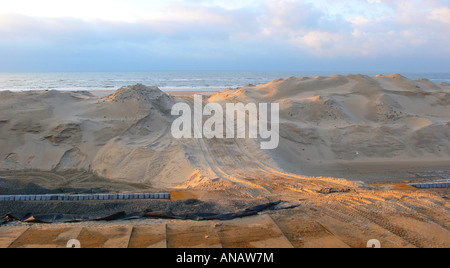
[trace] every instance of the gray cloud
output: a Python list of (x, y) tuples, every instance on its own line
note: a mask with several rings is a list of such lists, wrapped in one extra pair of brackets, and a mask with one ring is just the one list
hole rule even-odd
[[(331, 2), (323, 0), (316, 4), (303, 0), (263, 0), (248, 6), (233, 8), (225, 8), (202, 1), (190, 0), (170, 5), (164, 14), (140, 19), (133, 22), (98, 20), (85, 20), (73, 18), (41, 18), (10, 14), (0, 14), (0, 67), (2, 71), (15, 66), (18, 70), (27, 60), (27, 67), (52, 66), (56, 68), (86, 68), (101, 69), (120, 65), (124, 68), (132, 66), (143, 69), (193, 67), (192, 61), (197, 62), (198, 68), (205, 67), (223, 66), (238, 69), (242, 66), (258, 68), (261, 62), (273, 63), (273, 68), (299, 68), (305, 65), (294, 62), (302, 61), (326, 63), (343, 62), (349, 58), (357, 65), (389, 59), (402, 60), (409, 69), (411, 61), (407, 58), (417, 59), (418, 65), (429, 57), (438, 65), (448, 71), (450, 32), (449, 10), (447, 1), (428, 0), (418, 1), (351, 1), (338, 12), (332, 9)], [(352, 12), (349, 5), (353, 5), (354, 9), (373, 8), (373, 12)], [(325, 8), (329, 2), (330, 8)]]

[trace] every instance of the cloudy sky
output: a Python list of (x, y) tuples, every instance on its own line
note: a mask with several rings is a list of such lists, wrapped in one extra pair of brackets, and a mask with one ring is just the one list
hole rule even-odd
[(0, 72), (55, 71), (138, 71), (161, 70), (299, 70), (322, 71), (450, 72), (450, 0), (211, 0), (0, 0)]

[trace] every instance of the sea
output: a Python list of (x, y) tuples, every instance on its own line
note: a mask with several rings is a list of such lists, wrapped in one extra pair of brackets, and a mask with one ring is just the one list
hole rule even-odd
[[(353, 72), (297, 71), (153, 71), (151, 72), (72, 72), (38, 73), (0, 73), (0, 90), (18, 91), (41, 90), (77, 91), (90, 90), (116, 90), (122, 87), (137, 84), (143, 84), (149, 86), (157, 86), (164, 91), (218, 91), (228, 88), (236, 88), (251, 84), (256, 85), (270, 82), (274, 80), (293, 76), (298, 77), (305, 77), (328, 76), (337, 74), (346, 75)], [(426, 78), (436, 83), (445, 82), (450, 83), (450, 73), (400, 73), (404, 76), (410, 79)], [(372, 76), (379, 74), (387, 75), (391, 73), (376, 72), (371, 73), (361, 73)]]

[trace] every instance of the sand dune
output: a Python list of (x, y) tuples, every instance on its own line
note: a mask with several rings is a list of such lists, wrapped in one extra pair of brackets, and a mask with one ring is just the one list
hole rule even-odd
[(147, 184), (160, 188), (216, 184), (240, 183), (249, 176), (249, 170), (255, 176), (263, 176), (274, 171), (305, 175), (313, 169), (318, 177), (322, 166), (340, 163), (362, 163), (375, 162), (392, 164), (398, 161), (419, 161), (426, 162), (450, 160), (450, 87), (445, 84), (435, 84), (426, 79), (412, 81), (398, 74), (386, 76), (380, 75), (374, 77), (356, 75), (307, 78), (287, 78), (256, 86), (250, 85), (235, 90), (226, 89), (213, 95), (205, 101), (222, 103), (233, 102), (278, 102), (281, 108), (280, 145), (276, 150), (260, 151), (257, 141), (249, 139), (237, 140), (174, 140), (170, 133), (171, 122), (175, 119), (169, 114), (173, 104), (181, 101), (193, 104), (190, 96), (170, 96), (162, 92), (158, 88), (139, 85), (122, 88), (110, 95), (101, 97), (89, 92), (0, 92), (0, 170), (24, 170), (61, 171), (75, 169), (89, 171), (106, 178)]
[[(450, 87), (446, 84), (434, 84), (424, 79), (412, 81), (398, 74), (373, 77), (356, 75), (308, 78), (287, 78), (256, 86), (250, 85), (237, 89), (227, 89), (203, 98), (204, 102), (230, 103), (275, 102), (280, 104), (280, 146), (274, 150), (261, 150), (258, 139), (173, 139), (171, 133), (171, 124), (175, 118), (170, 115), (171, 106), (179, 101), (194, 105), (194, 96), (165, 94), (157, 88), (140, 85), (122, 88), (115, 92), (0, 92), (0, 192), (10, 194), (26, 194), (35, 192), (140, 191), (168, 189), (182, 198), (195, 198), (203, 201), (186, 200), (182, 211), (226, 212), (247, 206), (281, 200), (280, 207), (268, 213), (294, 247), (365, 247), (369, 239), (379, 239), (385, 247), (449, 247), (448, 189), (419, 190), (404, 183), (409, 180), (448, 179), (450, 158)], [(74, 213), (99, 215), (125, 210), (132, 212), (171, 206), (176, 210), (178, 202), (155, 203), (143, 202), (97, 202), (75, 203), (1, 202), (1, 213), (20, 210), (32, 213)], [(182, 222), (191, 227), (192, 222)]]
[(419, 160), (423, 162), (449, 160), (450, 154), (450, 97), (448, 87), (437, 85), (426, 79), (412, 81), (398, 74), (386, 76), (379, 75), (375, 77), (356, 75), (309, 78), (295, 78), (281, 79), (265, 85), (243, 87), (237, 90), (225, 90), (211, 97), (210, 101), (271, 102), (279, 102), (281, 107), (281, 122), (280, 133), (282, 140), (279, 148), (269, 152), (270, 158), (276, 161), (279, 167), (287, 171), (299, 174), (312, 167), (321, 168), (326, 164), (341, 163), (350, 163), (355, 164), (373, 161), (383, 163), (392, 163), (398, 161), (412, 161)]
[[(170, 122), (169, 116), (174, 99), (156, 88), (139, 85), (123, 88), (108, 97), (100, 98), (85, 92), (0, 92), (0, 113), (3, 119), (0, 124), (0, 145), (2, 149), (0, 153), (0, 169), (5, 170), (25, 170), (30, 169), (48, 171), (57, 171), (75, 169), (91, 171), (103, 177), (142, 183), (150, 183), (157, 187), (172, 187), (183, 182), (191, 176), (195, 171), (185, 157), (183, 146), (169, 136)], [(166, 180), (160, 178), (171, 178)]]

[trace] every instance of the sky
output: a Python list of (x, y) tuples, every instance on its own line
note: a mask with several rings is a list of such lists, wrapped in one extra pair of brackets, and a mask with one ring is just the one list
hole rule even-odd
[(270, 70), (415, 72), (450, 72), (450, 0), (217, 0), (38, 0), (0, 0), (0, 72), (112, 71), (191, 70)]

